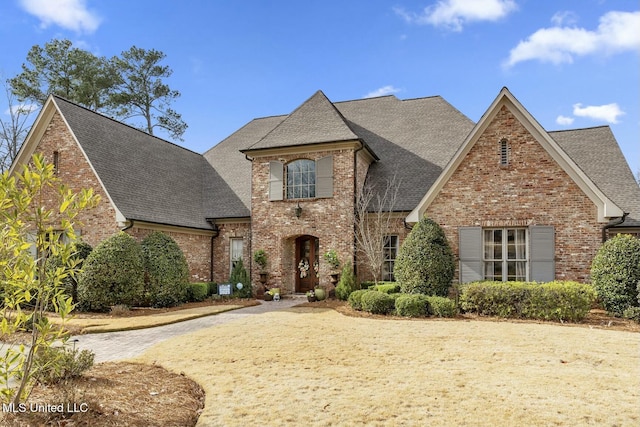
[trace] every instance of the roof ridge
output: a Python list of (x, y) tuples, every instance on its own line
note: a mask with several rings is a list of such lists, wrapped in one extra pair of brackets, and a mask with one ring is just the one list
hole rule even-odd
[(67, 103), (103, 118), (124, 126), (141, 133), (147, 136), (158, 140), (161, 142), (167, 143), (174, 146), (198, 155), (202, 155), (203, 154), (194, 151), (171, 141), (162, 138), (155, 135), (152, 135), (134, 126), (121, 121), (107, 115), (103, 113), (96, 111), (56, 94), (51, 94), (52, 97), (63, 101)]
[(611, 128), (610, 125), (598, 125), (596, 126), (592, 126), (579, 128), (565, 129), (556, 130), (552, 130), (546, 131), (549, 133), (554, 133), (567, 132), (584, 130), (588, 130), (604, 128)]

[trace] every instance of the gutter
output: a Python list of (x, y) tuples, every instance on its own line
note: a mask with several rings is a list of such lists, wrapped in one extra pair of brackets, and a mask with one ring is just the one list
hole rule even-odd
[(134, 220), (132, 219), (127, 219), (127, 220), (129, 223), (130, 224), (123, 228), (122, 227), (121, 231), (125, 231), (133, 227), (134, 223)]
[(629, 214), (628, 212), (624, 212), (622, 216), (611, 220), (610, 222), (602, 227), (602, 243), (606, 242), (607, 238), (607, 230), (623, 223)]

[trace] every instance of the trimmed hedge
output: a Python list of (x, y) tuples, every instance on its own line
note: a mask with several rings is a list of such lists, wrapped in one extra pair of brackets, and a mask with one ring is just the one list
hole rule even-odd
[(199, 282), (195, 283), (189, 283), (187, 290), (187, 300), (191, 302), (199, 302), (204, 301), (208, 297), (209, 293), (209, 282)]
[(120, 304), (133, 306), (142, 299), (144, 287), (144, 256), (141, 248), (134, 238), (124, 232), (119, 232), (99, 244), (89, 255), (84, 262), (83, 271), (79, 278), (78, 285), (78, 298), (80, 308), (84, 310), (107, 312), (111, 306)]
[(601, 246), (593, 260), (591, 270), (591, 280), (601, 302), (606, 311), (621, 317), (628, 308), (640, 306), (638, 285), (640, 281), (640, 240), (630, 235), (623, 235), (619, 234), (608, 240)]
[(361, 301), (362, 310), (375, 314), (387, 314), (393, 311), (395, 299), (388, 294), (377, 291), (369, 291), (362, 294)]
[(591, 285), (567, 281), (557, 281), (545, 283), (525, 282), (488, 282), (475, 282), (463, 285), (460, 300), (461, 308), (466, 311), (492, 316), (578, 322), (586, 316), (596, 299), (596, 292)]
[(394, 282), (379, 282), (378, 284), (374, 286), (369, 288), (370, 289), (381, 292), (389, 294), (398, 293), (400, 292), (400, 285)]
[(362, 297), (365, 293), (372, 292), (374, 292), (367, 289), (360, 289), (362, 290), (358, 290), (354, 291), (349, 295), (348, 300), (349, 305), (355, 310), (361, 311), (362, 309)]
[(429, 314), (434, 315), (438, 317), (444, 317), (448, 318), (455, 317), (457, 313), (457, 308), (455, 302), (449, 298), (437, 296), (427, 296), (428, 305), (429, 309)]
[(429, 315), (429, 303), (426, 295), (420, 294), (402, 294), (396, 299), (395, 304), (396, 314), (400, 316), (409, 317), (425, 317)]
[(146, 272), (145, 281), (145, 299), (148, 304), (155, 307), (168, 307), (177, 305), (187, 300), (187, 288), (189, 281), (189, 268), (185, 255), (173, 238), (161, 232), (155, 231), (142, 240), (141, 245), (145, 258), (145, 268)]

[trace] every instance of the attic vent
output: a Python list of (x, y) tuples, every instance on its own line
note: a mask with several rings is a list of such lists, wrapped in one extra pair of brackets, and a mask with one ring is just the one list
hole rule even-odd
[(505, 166), (509, 164), (509, 151), (508, 142), (505, 138), (500, 141), (500, 164), (501, 166)]
[(53, 154), (53, 159), (54, 173), (57, 175), (59, 171), (59, 162), (60, 158), (59, 153), (58, 151), (54, 151)]

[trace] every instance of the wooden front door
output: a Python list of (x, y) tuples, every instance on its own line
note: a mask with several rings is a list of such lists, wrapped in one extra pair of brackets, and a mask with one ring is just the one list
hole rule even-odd
[(296, 292), (303, 293), (313, 289), (319, 285), (319, 280), (317, 270), (319, 263), (319, 240), (313, 236), (305, 235), (296, 239)]

